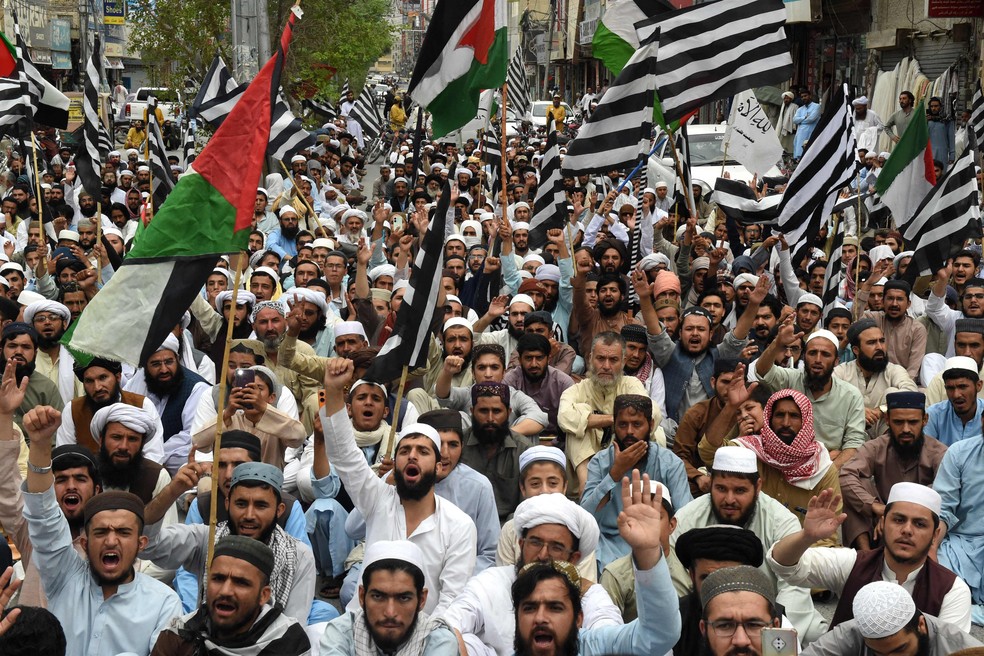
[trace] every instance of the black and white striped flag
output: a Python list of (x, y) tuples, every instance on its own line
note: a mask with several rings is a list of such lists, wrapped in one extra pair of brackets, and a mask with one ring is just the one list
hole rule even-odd
[(339, 105), (346, 101), (348, 95), (351, 90), (350, 83), (347, 77), (344, 82), (340, 91), (339, 100)]
[(501, 145), (495, 124), (490, 124), (485, 131), (481, 143), (481, 155), (487, 167), (487, 173), (490, 185), (493, 207), (500, 201), (501, 185), (501, 175), (500, 175), (502, 159)]
[(971, 111), (971, 119), (969, 129), (971, 128), (976, 139), (978, 149), (984, 145), (984, 92), (980, 78), (977, 81), (975, 92), (972, 100)]
[(11, 8), (16, 38), (17, 69), (21, 80), (26, 86), (26, 92), (30, 102), (27, 112), (31, 119), (36, 123), (55, 128), (67, 129), (68, 125), (70, 99), (43, 77), (34, 64), (30, 56), (26, 42), (22, 39), (16, 10)]
[(431, 339), (431, 329), (437, 307), (447, 219), (451, 194), (449, 178), (445, 181), (434, 214), (412, 266), (408, 287), (396, 317), (392, 333), (362, 378), (387, 385), (400, 378), (403, 366), (408, 366), (411, 370), (425, 366)]
[(811, 247), (820, 229), (831, 215), (841, 190), (855, 178), (859, 165), (856, 155), (857, 148), (853, 128), (853, 121), (845, 84), (828, 102), (825, 110), (811, 137), (809, 145), (785, 188), (779, 208), (778, 228), (785, 236), (796, 261), (805, 248)]
[(726, 216), (744, 224), (774, 224), (778, 216), (778, 209), (783, 196), (779, 194), (768, 195), (760, 199), (756, 197), (755, 191), (747, 183), (719, 177), (715, 182), (713, 194), (713, 199)]
[(194, 120), (188, 120), (184, 132), (183, 143), (182, 148), (183, 152), (182, 162), (183, 166), (187, 171), (187, 167), (192, 164), (196, 156), (195, 125)]
[(337, 111), (330, 101), (324, 100), (319, 100), (312, 98), (303, 100), (302, 105), (313, 113), (318, 115), (328, 121), (334, 121), (337, 117)]
[(529, 249), (540, 249), (547, 244), (547, 230), (564, 228), (567, 222), (567, 201), (563, 183), (559, 147), (557, 141), (556, 132), (548, 122), (546, 150), (541, 160), (540, 179), (534, 203), (528, 238)]
[(102, 183), (102, 164), (110, 149), (103, 150), (105, 142), (101, 138), (100, 132), (105, 133), (99, 114), (99, 95), (102, 77), (102, 54), (98, 32), (95, 37), (92, 54), (86, 68), (86, 78), (83, 91), (83, 138), (81, 147), (75, 157), (75, 163), (79, 180), (84, 190), (96, 198), (100, 198)]
[(299, 151), (314, 147), (316, 143), (315, 137), (305, 130), (300, 119), (294, 116), (283, 95), (282, 90), (277, 93), (277, 98), (272, 109), (270, 137), (268, 148), (268, 154), (275, 159), (285, 160)]
[(357, 121), (361, 126), (365, 137), (372, 140), (381, 134), (383, 121), (375, 101), (374, 95), (371, 88), (365, 86), (362, 91), (356, 99), (353, 107), (350, 113), (350, 118)]
[(29, 130), (29, 121), (28, 106), (25, 100), (25, 89), (21, 82), (14, 78), (0, 78), (0, 136), (10, 135), (16, 138)]
[(507, 97), (507, 113), (511, 113), (521, 118), (527, 116), (531, 111), (532, 107), (522, 50), (518, 47), (509, 63), (507, 71), (507, 82), (508, 86)]
[(655, 34), (653, 40), (645, 44), (634, 53), (602, 98), (595, 110), (582, 126), (578, 135), (569, 145), (562, 167), (565, 174), (573, 176), (633, 167), (648, 151), (652, 134), (654, 93), (658, 46)]
[(785, 31), (786, 11), (782, 0), (719, 0), (681, 9), (646, 19), (635, 24), (639, 43), (644, 43), (659, 28), (659, 62), (657, 66), (657, 93), (666, 123), (681, 119), (690, 112), (711, 101), (728, 97), (751, 88), (785, 82), (792, 76), (793, 66)]
[(831, 250), (827, 262), (825, 273), (822, 299), (823, 303), (823, 318), (825, 319), (833, 308), (840, 306), (838, 302), (839, 289), (845, 275), (843, 264), (841, 260), (843, 243), (845, 235), (845, 221), (842, 219), (837, 222), (837, 229), (832, 239)]
[(167, 159), (166, 148), (157, 116), (158, 103), (156, 97), (149, 97), (148, 102), (147, 138), (149, 145), (149, 159), (148, 164), (151, 170), (152, 182), (152, 194), (155, 208), (159, 210), (170, 193), (174, 189), (176, 182)]
[(915, 252), (903, 277), (912, 284), (920, 275), (932, 275), (945, 266), (946, 262), (964, 247), (965, 239), (981, 237), (981, 215), (973, 152), (968, 146), (958, 159), (944, 174), (920, 205), (903, 233), (906, 245)]

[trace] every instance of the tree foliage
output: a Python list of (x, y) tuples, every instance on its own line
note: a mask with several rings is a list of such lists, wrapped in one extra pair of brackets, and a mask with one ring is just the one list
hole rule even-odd
[[(337, 99), (337, 91), (347, 77), (355, 90), (359, 89), (370, 66), (391, 47), (393, 28), (387, 20), (389, 0), (303, 0), (304, 17), (297, 23), (283, 78), (283, 84), (289, 94), (307, 96), (314, 92)], [(232, 66), (232, 51), (230, 23), (230, 2), (222, 0), (137, 0), (138, 7), (131, 11), (130, 18), (134, 25), (130, 38), (130, 51), (139, 51), (143, 60), (151, 70), (154, 83), (180, 89), (188, 75), (200, 81), (217, 52)], [(274, 53), (293, 0), (267, 0), (271, 42), (270, 51)], [(332, 78), (330, 69), (337, 71)]]

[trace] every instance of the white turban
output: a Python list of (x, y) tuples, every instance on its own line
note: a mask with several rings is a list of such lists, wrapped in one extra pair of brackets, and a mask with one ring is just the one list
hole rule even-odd
[(371, 269), (368, 273), (369, 279), (374, 282), (381, 276), (388, 276), (392, 278), (396, 276), (396, 266), (389, 264), (382, 264)]
[(326, 318), (329, 313), (329, 309), (325, 295), (312, 289), (296, 287), (284, 293), (288, 305), (293, 306), (296, 297), (297, 303), (302, 301), (311, 303), (319, 308), (319, 309)]
[(664, 266), (669, 269), (671, 265), (669, 258), (664, 254), (660, 252), (654, 252), (647, 255), (641, 259), (639, 264), (643, 271), (649, 271), (662, 264)]
[(151, 437), (156, 433), (157, 423), (152, 415), (143, 409), (123, 403), (115, 403), (97, 410), (90, 423), (90, 432), (94, 439), (100, 442), (105, 427), (110, 423), (119, 423), (127, 428), (143, 435), (147, 438)]
[(748, 283), (754, 285), (753, 286), (757, 285), (759, 281), (759, 277), (748, 273), (742, 273), (735, 277), (733, 284), (734, 289), (737, 290), (743, 284)]
[(518, 294), (512, 298), (509, 304), (509, 307), (517, 303), (524, 303), (528, 305), (535, 310), (535, 304), (530, 296), (526, 294)]
[(543, 265), (545, 262), (544, 258), (538, 254), (534, 253), (528, 253), (523, 259), (523, 263), (524, 265), (531, 262), (535, 262), (541, 265)]
[(364, 225), (368, 218), (366, 213), (360, 210), (356, 209), (347, 209), (342, 216), (342, 222), (344, 222), (351, 217), (355, 217), (359, 219)]
[(26, 306), (24, 312), (24, 321), (29, 324), (33, 323), (34, 316), (39, 312), (48, 312), (57, 314), (66, 322), (71, 321), (71, 312), (66, 306), (59, 302), (48, 300), (36, 301)]
[(158, 347), (157, 351), (166, 350), (170, 350), (177, 354), (180, 352), (180, 347), (178, 339), (173, 333), (169, 333), (162, 344)]
[[(245, 290), (240, 290), (236, 296), (236, 302), (237, 306), (247, 305), (255, 305), (256, 299), (254, 294)], [(233, 290), (224, 290), (217, 294), (214, 301), (215, 308), (221, 313), (224, 303), (231, 300), (233, 294)]]
[(333, 329), (335, 337), (350, 335), (360, 335), (364, 340), (368, 341), (368, 339), (364, 328), (361, 322), (357, 321), (344, 321), (334, 324)]
[(569, 499), (563, 493), (546, 493), (521, 501), (514, 514), (514, 522), (517, 532), (521, 535), (528, 529), (545, 524), (557, 524), (565, 526), (579, 541), (578, 549), (583, 556), (594, 552), (598, 544), (600, 532), (594, 516)]
[(460, 226), (460, 231), (463, 237), (465, 237), (464, 232), (466, 228), (471, 228), (475, 230), (475, 235), (481, 238), (482, 234), (481, 222), (473, 219), (469, 219), (462, 222)]

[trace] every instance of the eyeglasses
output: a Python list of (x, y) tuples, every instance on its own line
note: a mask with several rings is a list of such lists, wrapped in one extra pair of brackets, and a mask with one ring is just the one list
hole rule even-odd
[(964, 299), (984, 300), (984, 293), (965, 293), (963, 296)]
[(55, 323), (62, 320), (61, 316), (53, 314), (42, 314), (38, 313), (33, 318), (33, 323)]
[(173, 366), (176, 362), (175, 358), (168, 358), (163, 360), (155, 361), (150, 361), (146, 364), (148, 368), (154, 368), (169, 367)]
[(546, 546), (549, 555), (556, 560), (562, 560), (567, 557), (575, 550), (569, 549), (563, 544), (556, 542), (547, 542), (535, 537), (528, 537), (523, 539), (525, 544), (533, 549), (538, 553)]
[(762, 630), (771, 625), (767, 622), (759, 620), (751, 620), (743, 622), (739, 622), (732, 620), (718, 620), (707, 623), (719, 637), (732, 637), (736, 632), (738, 627), (741, 626), (744, 632), (749, 636), (756, 636), (761, 634)]
[(329, 263), (325, 265), (325, 268), (334, 270), (337, 269), (344, 269), (345, 265), (344, 264), (334, 263)]

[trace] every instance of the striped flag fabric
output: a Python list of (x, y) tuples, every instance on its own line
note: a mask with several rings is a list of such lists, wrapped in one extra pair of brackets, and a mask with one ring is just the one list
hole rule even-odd
[(18, 79), (10, 78), (0, 78), (0, 136), (8, 135), (18, 137), (29, 129), (28, 105), (25, 101), (25, 88)]
[(351, 90), (349, 79), (350, 78), (346, 78), (344, 82), (340, 91), (339, 98), (339, 105), (346, 100), (347, 97)]
[(973, 151), (968, 146), (959, 158), (946, 172), (924, 200), (903, 232), (905, 243), (914, 253), (903, 277), (912, 284), (920, 275), (932, 275), (945, 266), (947, 261), (963, 248), (966, 239), (981, 237), (981, 214)]
[(337, 111), (330, 101), (324, 100), (318, 100), (313, 98), (309, 98), (303, 100), (302, 105), (310, 111), (329, 121), (334, 121), (337, 117)]
[(713, 194), (713, 198), (717, 205), (728, 217), (745, 224), (774, 224), (778, 216), (778, 209), (782, 199), (782, 194), (768, 195), (760, 199), (757, 198), (754, 190), (744, 182), (718, 177), (715, 182)]
[(155, 208), (159, 209), (175, 186), (176, 182), (168, 161), (166, 148), (157, 116), (158, 103), (156, 97), (151, 96), (148, 100), (148, 108), (147, 135), (149, 154), (148, 164), (151, 170), (152, 192)]
[(316, 146), (316, 138), (304, 129), (302, 121), (293, 115), (281, 91), (278, 92), (272, 111), (272, 121), (268, 154), (275, 159), (284, 160), (298, 152)]
[(488, 177), (490, 184), (490, 193), (494, 207), (500, 202), (501, 184), (501, 177), (500, 173), (502, 160), (501, 144), (495, 124), (490, 124), (483, 136), (481, 143), (482, 158), (488, 168)]
[(508, 85), (507, 92), (507, 114), (511, 113), (521, 118), (530, 114), (532, 107), (532, 102), (529, 90), (522, 49), (518, 47), (509, 62), (506, 80)]
[(641, 47), (631, 58), (601, 99), (595, 110), (582, 126), (577, 137), (570, 143), (562, 168), (566, 175), (579, 175), (632, 167), (648, 152), (653, 126), (654, 89), (657, 60), (657, 34), (654, 39)]
[(793, 64), (785, 31), (786, 11), (783, 0), (716, 0), (645, 19), (635, 24), (639, 43), (644, 43), (659, 29), (659, 60), (657, 74), (657, 93), (664, 123), (681, 119), (688, 113), (711, 101), (726, 98), (751, 88), (783, 83), (793, 75)]
[(95, 355), (137, 366), (158, 348), (199, 293), (219, 256), (245, 249), (252, 224), (256, 185), (262, 174), (271, 124), (272, 100), (279, 86), (283, 62), (300, 9), (295, 6), (290, 13), (276, 54), (262, 67), (225, 122), (218, 128), (190, 170), (182, 178), (163, 207), (146, 226), (118, 270), (93, 299), (63, 338), (79, 362), (86, 363)]
[(83, 189), (96, 198), (100, 198), (102, 183), (102, 163), (111, 149), (102, 150), (104, 143), (101, 139), (100, 130), (102, 125), (98, 110), (100, 88), (102, 77), (102, 54), (98, 32), (94, 41), (93, 51), (86, 67), (86, 78), (83, 90), (83, 138), (81, 147), (75, 157), (76, 170)]
[(445, 181), (433, 217), (412, 265), (408, 287), (396, 316), (392, 332), (362, 378), (387, 385), (400, 378), (403, 366), (413, 369), (425, 367), (429, 350), (431, 329), (437, 309), (445, 236), (451, 196), (450, 175)]
[(979, 148), (984, 144), (984, 92), (980, 78), (977, 81), (975, 92), (973, 96), (971, 108), (971, 127)]
[(825, 110), (814, 131), (808, 147), (788, 182), (779, 207), (778, 228), (785, 235), (794, 256), (812, 245), (820, 228), (828, 219), (841, 190), (855, 178), (859, 165), (856, 155), (857, 149), (853, 129), (853, 121), (845, 84), (828, 102)]
[(823, 318), (825, 319), (833, 308), (841, 306), (838, 302), (839, 289), (845, 275), (843, 264), (841, 260), (843, 241), (844, 243), (846, 221), (840, 219), (837, 223), (836, 231), (833, 236), (830, 253), (827, 259), (827, 266), (825, 272), (822, 297), (823, 305)]
[(874, 227), (880, 227), (888, 224), (888, 221), (892, 214), (892, 212), (890, 208), (876, 192), (865, 197), (864, 202), (865, 207), (868, 214), (868, 225)]
[(193, 162), (196, 156), (195, 123), (193, 120), (188, 120), (184, 130), (182, 150), (182, 164), (185, 169)]
[(383, 126), (383, 119), (376, 104), (372, 90), (367, 86), (365, 86), (355, 101), (354, 105), (350, 113), (350, 118), (357, 121), (362, 127), (364, 136), (369, 139), (374, 139), (381, 134)]
[(18, 62), (16, 66), (22, 81), (26, 83), (27, 93), (30, 100), (29, 114), (34, 122), (50, 127), (62, 129), (67, 129), (68, 125), (70, 99), (40, 74), (30, 57), (26, 43), (21, 34), (16, 9), (11, 8), (16, 40), (16, 53)]
[(559, 146), (557, 142), (557, 132), (548, 124), (546, 149), (541, 160), (540, 179), (535, 199), (529, 229), (528, 244), (530, 249), (540, 249), (547, 244), (547, 230), (565, 228), (567, 220), (566, 208), (567, 200), (563, 184)]

